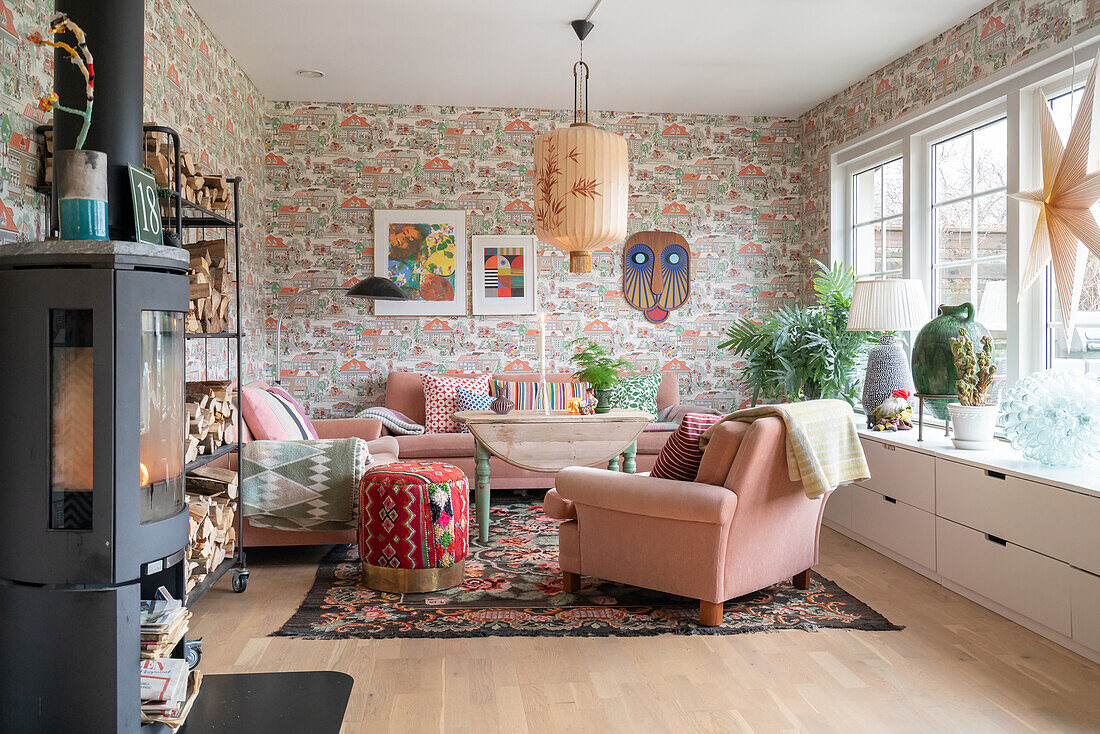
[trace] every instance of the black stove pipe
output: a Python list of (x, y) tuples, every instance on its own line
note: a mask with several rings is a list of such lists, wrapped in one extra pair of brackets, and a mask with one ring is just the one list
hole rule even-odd
[[(89, 51), (93, 54), (95, 78), (93, 111), (90, 129), (83, 149), (105, 152), (108, 160), (108, 231), (111, 239), (133, 241), (135, 233), (127, 164), (142, 168), (144, 73), (144, 0), (55, 0), (55, 10), (65, 13), (86, 32)], [(56, 49), (54, 61), (54, 85), (62, 104), (77, 109), (84, 109), (86, 97), (85, 79), (64, 50)], [(73, 149), (82, 123), (80, 118), (54, 109), (54, 151)], [(63, 40), (72, 44), (72, 35), (67, 33)]]

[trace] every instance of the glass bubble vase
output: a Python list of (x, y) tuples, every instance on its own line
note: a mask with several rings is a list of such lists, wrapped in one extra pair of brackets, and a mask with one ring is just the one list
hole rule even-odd
[(1093, 375), (1051, 369), (1035, 373), (1019, 381), (1016, 386), (1006, 392), (1002, 404), (1004, 428), (1010, 444), (1026, 458), (1049, 466), (1068, 467), (1078, 466), (1100, 458), (1100, 379)]

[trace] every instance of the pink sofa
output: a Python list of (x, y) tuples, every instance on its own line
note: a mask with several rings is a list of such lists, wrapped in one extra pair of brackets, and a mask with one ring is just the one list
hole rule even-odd
[[(401, 458), (437, 460), (458, 466), (470, 477), (474, 477), (474, 440), (470, 433), (395, 436)], [(420, 373), (395, 371), (388, 376), (385, 400), (385, 407), (401, 412), (418, 424), (425, 423), (425, 397)], [(492, 489), (505, 489), (547, 488), (553, 485), (553, 474), (533, 472), (513, 466), (493, 456), (491, 463)], [(649, 471), (672, 431), (645, 431), (639, 439), (636, 461), (638, 472)], [(670, 372), (663, 372), (657, 398), (658, 410), (680, 403), (678, 376)], [(535, 375), (511, 375), (497, 374), (492, 379), (526, 382), (537, 380)], [(549, 374), (546, 379), (557, 382), (572, 381), (571, 374)]]
[(705, 452), (695, 482), (666, 480), (581, 467), (568, 468), (557, 474), (556, 487), (546, 494), (545, 509), (550, 516), (564, 521), (559, 525), (559, 561), (567, 591), (578, 591), (582, 574), (700, 600), (700, 624), (711, 626), (721, 624), (724, 602), (791, 578), (798, 589), (809, 587), (809, 569), (817, 563), (819, 533), (824, 501), (807, 499), (802, 483), (788, 479), (784, 424), (780, 418), (766, 417), (749, 424), (729, 421), (719, 425)]
[[(375, 419), (340, 419), (311, 420), (319, 438), (345, 438), (358, 437), (367, 441), (373, 464), (394, 462), (398, 457), (398, 447), (394, 438), (381, 436), (382, 427), (381, 422)], [(244, 524), (244, 547), (271, 546), (353, 544), (357, 542), (356, 532), (353, 528), (345, 531), (295, 531), (256, 527), (245, 517)], [(254, 440), (245, 420), (241, 422), (244, 428), (241, 440), (246, 442)], [(236, 468), (234, 453), (216, 463)], [(260, 380), (246, 385), (247, 388), (267, 389), (268, 385)]]

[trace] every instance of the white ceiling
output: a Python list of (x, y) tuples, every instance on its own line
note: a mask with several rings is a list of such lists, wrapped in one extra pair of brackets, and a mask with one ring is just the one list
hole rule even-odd
[[(190, 0), (191, 4), (269, 100), (572, 108), (572, 67), (579, 47), (568, 21), (585, 16), (595, 0)], [(585, 45), (585, 57), (592, 69), (590, 101), (592, 108), (627, 111), (796, 116), (981, 9), (989, 0), (603, 0), (592, 19), (596, 26)], [(294, 73), (303, 67), (325, 71), (323, 79), (303, 79)]]

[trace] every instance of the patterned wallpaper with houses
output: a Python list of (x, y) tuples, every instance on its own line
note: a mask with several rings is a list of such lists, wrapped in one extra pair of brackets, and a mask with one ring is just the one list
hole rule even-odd
[[(621, 245), (594, 253), (594, 272), (583, 276), (568, 274), (568, 256), (553, 247), (538, 245), (538, 302), (549, 313), (549, 369), (568, 371), (566, 341), (587, 335), (627, 356), (641, 370), (671, 369), (680, 372), (684, 401), (724, 409), (744, 401), (736, 383), (737, 362), (717, 346), (729, 324), (742, 313), (752, 315), (800, 297), (805, 263), (800, 252), (798, 163), (800, 158), (798, 122), (790, 119), (618, 113), (600, 113), (597, 124), (627, 137), (630, 153), (630, 230), (668, 228), (682, 232), (691, 244), (693, 275), (690, 299), (657, 327), (628, 305), (621, 292)], [(480, 109), (360, 104), (311, 104), (275, 102), (267, 110), (264, 256), (268, 313), (265, 323), (270, 371), (277, 309), (303, 287), (348, 283), (373, 272), (372, 208), (464, 208), (470, 234), (532, 233), (533, 140), (541, 131), (571, 122), (571, 112), (528, 109)], [(380, 400), (389, 370), (536, 371), (535, 316), (371, 317), (367, 309), (337, 295), (316, 294), (302, 300), (283, 325), (282, 379), (315, 416), (345, 416)]]
[[(258, 339), (262, 311), (259, 276), (262, 265), (260, 242), (262, 235), (261, 205), (263, 180), (262, 113), (266, 100), (184, 0), (147, 0), (145, 7), (145, 119), (172, 126), (180, 132), (185, 150), (190, 150), (204, 169), (243, 177), (241, 208), (243, 221), (242, 250), (244, 331), (250, 336), (245, 345), (246, 369), (256, 375), (261, 346)], [(0, 242), (16, 239), (40, 239), (45, 235), (42, 198), (34, 190), (38, 181), (41, 138), (34, 133), (35, 127), (51, 120), (37, 108), (37, 98), (52, 87), (53, 54), (29, 43), (24, 36), (34, 31), (44, 32), (54, 5), (52, 0), (0, 0), (0, 235)], [(228, 362), (224, 341), (207, 356), (196, 343), (189, 350), (189, 373), (192, 378), (225, 376)], [(104, 39), (88, 38), (92, 52)]]
[(1038, 0), (1030, 3), (1019, 0), (997, 0), (981, 11), (824, 102), (800, 117), (803, 147), (801, 172), (803, 203), (801, 222), (807, 252), (820, 259), (829, 257), (829, 156), (836, 148), (866, 132), (938, 100), (1002, 68), (1024, 60), (1033, 53), (1068, 39), (1071, 35), (1100, 24), (1100, 0)]

